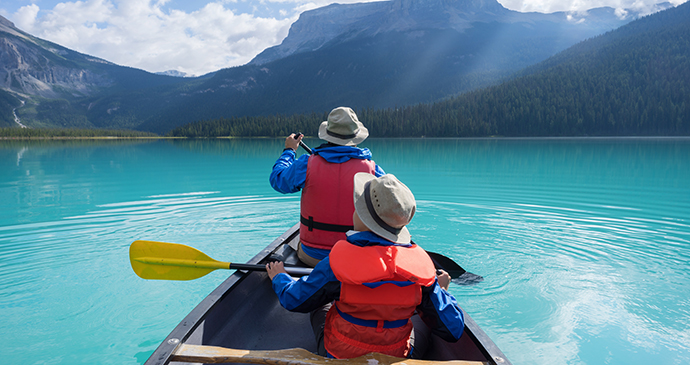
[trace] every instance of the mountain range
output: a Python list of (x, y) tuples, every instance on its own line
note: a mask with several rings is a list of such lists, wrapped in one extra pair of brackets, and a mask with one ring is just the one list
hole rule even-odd
[(438, 101), (463, 92), (498, 83), (517, 71), (546, 59), (576, 43), (622, 26), (639, 16), (631, 11), (621, 19), (612, 8), (592, 9), (585, 14), (553, 13), (520, 13), (506, 9), (495, 0), (395, 0), (379, 2), (345, 5), (335, 4), (303, 13), (290, 29), (289, 34), (280, 45), (267, 49), (246, 65), (225, 69), (197, 78), (185, 78), (154, 74), (118, 65), (73, 51), (22, 32), (0, 16), (0, 126), (15, 125), (15, 113), (27, 127), (127, 128), (163, 133), (186, 123), (223, 117), (322, 112), (342, 104), (358, 108), (384, 108)]
[[(550, 14), (536, 13), (524, 13), (508, 10), (494, 0), (429, 0), (425, 1), (413, 0), (396, 0), (392, 1), (354, 4), (345, 5), (335, 4), (303, 13), (290, 29), (288, 36), (280, 45), (267, 49), (252, 60), (249, 64), (263, 64), (295, 54), (314, 51), (327, 46), (335, 40), (340, 43), (374, 37), (379, 34), (417, 32), (428, 30), (453, 30), (462, 33), (482, 24), (495, 24), (507, 30), (516, 30), (520, 34), (512, 36), (517, 39), (527, 34), (552, 40), (549, 48), (531, 51), (550, 55), (584, 39), (616, 28), (639, 16), (636, 12), (630, 12), (623, 18), (617, 17), (613, 8), (598, 8), (589, 10), (586, 14), (578, 14), (559, 12)], [(495, 32), (477, 40), (487, 47), (495, 48), (505, 46), (508, 35)], [(670, 7), (670, 3), (662, 3), (657, 6), (660, 10)], [(531, 33), (531, 29), (537, 30), (539, 34)], [(500, 34), (505, 38), (495, 38)], [(547, 31), (555, 33), (546, 35)]]
[[(369, 129), (371, 137), (489, 137), (494, 136), (517, 137), (610, 136), (690, 136), (690, 22), (690, 1), (682, 5), (641, 18), (608, 33), (582, 42), (538, 64), (522, 70), (501, 84), (465, 93), (439, 102), (384, 109), (363, 109), (356, 112)], [(326, 118), (326, 113), (310, 113), (285, 116), (262, 116), (225, 118), (188, 124), (174, 129), (169, 135), (181, 137), (258, 136), (284, 136), (289, 131), (301, 131), (306, 135), (316, 135), (319, 123)]]

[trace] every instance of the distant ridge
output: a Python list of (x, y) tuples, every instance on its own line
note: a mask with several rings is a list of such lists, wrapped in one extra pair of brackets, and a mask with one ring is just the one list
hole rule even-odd
[(285, 114), (329, 110), (338, 105), (349, 105), (356, 108), (382, 108), (436, 101), (449, 96), (498, 82), (521, 68), (537, 63), (578, 42), (616, 28), (633, 18), (632, 11), (627, 19), (619, 19), (612, 8), (595, 9), (585, 21), (566, 13), (545, 14), (516, 12), (504, 8), (496, 1), (399, 0), (393, 1), (346, 5), (335, 4), (303, 13), (281, 45), (267, 49), (248, 65), (218, 71), (213, 78), (199, 86), (199, 93), (188, 93), (159, 117), (150, 119), (141, 125), (141, 129), (162, 132), (189, 121), (238, 116)]
[(158, 72), (154, 73), (158, 75), (163, 75), (177, 77), (193, 77), (193, 75), (188, 75), (187, 73), (175, 70), (168, 70), (166, 71)]
[[(144, 71), (116, 65), (105, 60), (77, 52), (48, 41), (35, 37), (16, 28), (14, 24), (0, 15), (0, 89), (8, 93), (4, 100), (14, 100), (5, 105), (16, 107), (20, 104), (19, 99), (27, 103), (16, 110), (22, 121), (33, 127), (46, 127), (69, 128), (120, 127), (135, 128), (142, 122), (135, 116), (118, 116), (118, 125), (112, 124), (110, 119), (101, 124), (102, 117), (97, 116), (99, 109), (94, 103), (80, 104), (76, 101), (91, 97), (100, 97), (117, 92), (130, 92), (134, 90), (179, 82), (178, 78), (154, 75)], [(0, 102), (0, 126), (15, 126), (14, 117)], [(101, 111), (110, 116), (114, 110), (118, 110), (119, 106), (109, 106)]]
[[(478, 137), (501, 136), (511, 137), (564, 136), (690, 136), (690, 21), (690, 1), (676, 7), (642, 18), (611, 32), (580, 43), (557, 55), (522, 72), (522, 76), (496, 86), (472, 92), (440, 102), (379, 110), (358, 109), (358, 116), (370, 127), (371, 137)], [(171, 135), (192, 137), (278, 135), (283, 131), (299, 130), (309, 135), (315, 135), (318, 122), (326, 116), (312, 113), (300, 115), (230, 118), (194, 123), (172, 130)]]
[[(597, 34), (613, 29), (639, 16), (639, 12), (627, 11), (622, 19), (617, 16), (613, 8), (599, 8), (590, 10), (587, 14), (572, 15), (566, 12), (558, 12), (550, 14), (536, 13), (520, 13), (506, 9), (495, 0), (395, 0), (389, 1), (343, 5), (335, 4), (302, 13), (299, 18), (291, 27), (288, 35), (280, 45), (268, 48), (253, 59), (250, 64), (263, 64), (298, 53), (317, 50), (335, 40), (342, 42), (349, 39), (389, 32), (405, 32), (426, 29), (453, 29), (461, 31), (472, 27), (475, 22), (527, 23), (532, 24), (539, 22), (553, 22), (566, 24), (587, 21)], [(671, 3), (663, 3), (658, 5), (658, 11), (671, 7)]]
[[(621, 20), (611, 8), (592, 9), (586, 15), (521, 13), (505, 9), (495, 0), (395, 0), (381, 2), (345, 5), (335, 4), (303, 13), (281, 45), (268, 49), (248, 65), (224, 69), (198, 78), (172, 77), (121, 66), (65, 48), (22, 32), (3, 17), (0, 24), (0, 88), (8, 93), (0, 104), (0, 125), (13, 126), (13, 120), (8, 117), (14, 107), (23, 124), (31, 127), (134, 129), (162, 133), (192, 121), (241, 116), (283, 115), (327, 111), (338, 105), (373, 109), (404, 106), (440, 101), (457, 94), (499, 83), (518, 70), (542, 61), (576, 43), (619, 27), (635, 17), (634, 11)], [(19, 100), (26, 102), (18, 108)]]

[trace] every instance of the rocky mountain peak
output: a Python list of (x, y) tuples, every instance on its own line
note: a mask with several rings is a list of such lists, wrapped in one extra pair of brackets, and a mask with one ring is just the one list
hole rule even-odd
[(95, 58), (82, 55), (46, 41), (39, 42), (33, 37), (16, 28), (12, 22), (1, 16), (0, 18), (0, 89), (15, 92), (26, 95), (34, 95), (49, 98), (59, 98), (66, 95), (77, 96), (88, 95), (100, 86), (108, 85), (113, 82), (100, 75), (95, 73), (87, 67), (83, 67), (84, 62), (98, 62)]
[(495, 0), (393, 0), (380, 2), (347, 4), (349, 5), (334, 4), (302, 13), (299, 18), (291, 27), (288, 35), (281, 45), (267, 49), (249, 63), (254, 64), (262, 64), (297, 53), (316, 50), (332, 40), (342, 36), (351, 37), (389, 32), (402, 32), (420, 29), (456, 29), (460, 30), (468, 28), (472, 22), (496, 20), (511, 12)]
[(24, 33), (18, 30), (12, 22), (5, 18), (1, 16), (0, 17), (0, 32), (4, 32), (7, 33), (24, 38), (28, 38)]
[(452, 10), (450, 9), (469, 11), (499, 11), (505, 8), (495, 0), (394, 0), (392, 3), (394, 9), (399, 9), (405, 11), (416, 11), (429, 9), (440, 10)]
[(0, 16), (0, 25), (12, 28), (15, 28), (14, 24), (10, 21), (2, 16)]

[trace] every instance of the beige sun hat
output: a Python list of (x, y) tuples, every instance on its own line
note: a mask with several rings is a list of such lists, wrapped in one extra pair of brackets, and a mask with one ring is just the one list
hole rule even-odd
[(323, 140), (340, 145), (354, 146), (365, 140), (369, 134), (368, 130), (358, 119), (354, 111), (348, 107), (339, 107), (332, 110), (329, 114), (327, 121), (322, 122), (319, 129), (318, 137)]
[(410, 243), (411, 237), (406, 225), (410, 222), (415, 213), (416, 203), (414, 196), (407, 186), (402, 183), (393, 174), (387, 174), (377, 178), (373, 175), (368, 173), (357, 173), (354, 177), (354, 201), (355, 209), (362, 223), (374, 233), (390, 241), (398, 243)]

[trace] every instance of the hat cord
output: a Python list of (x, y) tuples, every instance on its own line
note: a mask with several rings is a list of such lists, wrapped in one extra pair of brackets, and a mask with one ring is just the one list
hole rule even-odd
[(344, 135), (329, 131), (330, 130), (326, 130), (326, 133), (331, 136), (334, 137), (342, 139), (351, 139), (356, 137), (358, 135), (356, 134), (359, 130), (360, 129), (356, 130), (354, 134), (346, 135)]

